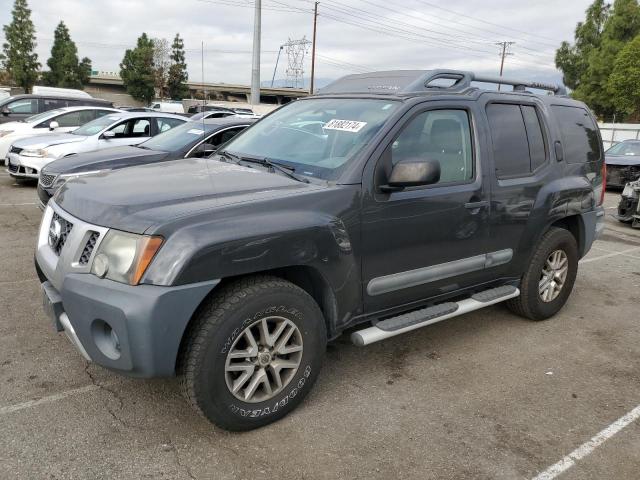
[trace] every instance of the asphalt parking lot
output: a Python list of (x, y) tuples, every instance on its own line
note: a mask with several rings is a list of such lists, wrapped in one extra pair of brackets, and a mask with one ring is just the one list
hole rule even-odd
[[(84, 361), (63, 335), (56, 334), (40, 308), (40, 286), (33, 268), (33, 249), (40, 216), (34, 185), (18, 185), (4, 172), (0, 174), (0, 478), (23, 479), (303, 479), (393, 479), (529, 479), (545, 471), (548, 478), (577, 479), (634, 479), (640, 476), (640, 421), (633, 412), (640, 403), (640, 234), (610, 217), (619, 194), (607, 193), (607, 230), (581, 264), (573, 296), (562, 312), (553, 319), (539, 324), (518, 318), (499, 305), (363, 348), (352, 346), (346, 335), (329, 345), (325, 367), (317, 385), (299, 409), (280, 422), (256, 431), (236, 435), (217, 429), (191, 411), (180, 396), (175, 380), (140, 380), (124, 378)], [(559, 467), (551, 467), (573, 452)]]

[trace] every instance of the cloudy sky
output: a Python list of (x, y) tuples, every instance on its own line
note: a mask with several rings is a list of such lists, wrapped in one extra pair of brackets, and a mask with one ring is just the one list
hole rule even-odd
[[(458, 68), (497, 75), (499, 67), (498, 41), (515, 41), (505, 64), (505, 75), (557, 82), (561, 78), (553, 63), (554, 51), (562, 40), (572, 40), (575, 23), (582, 20), (590, 0), (538, 0), (530, 2), (515, 2), (511, 0), (395, 0), (321, 0), (319, 8), (317, 78), (335, 78), (345, 74), (380, 69), (423, 68)], [(44, 64), (49, 56), (55, 26), (61, 19), (67, 24), (82, 56), (91, 57), (95, 71), (116, 71), (126, 48), (133, 45), (140, 33), (171, 40), (177, 31), (184, 37), (190, 79), (200, 81), (202, 64), (200, 50), (204, 41), (204, 75), (206, 81), (248, 84), (250, 80), (253, 25), (253, 2), (249, 0), (110, 0), (106, 1), (70, 0), (29, 0), (36, 29), (40, 61)], [(290, 38), (312, 37), (313, 0), (263, 0), (261, 73), (262, 81), (271, 79), (279, 47)], [(0, 24), (10, 22), (10, 0), (4, 0), (0, 15)], [(288, 59), (283, 52), (275, 78), (284, 78)], [(308, 76), (310, 62), (306, 60), (305, 67)]]

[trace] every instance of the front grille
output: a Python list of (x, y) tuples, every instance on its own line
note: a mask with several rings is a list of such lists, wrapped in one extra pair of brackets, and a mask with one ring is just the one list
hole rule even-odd
[(53, 251), (59, 256), (73, 227), (73, 224), (54, 212), (49, 229), (49, 244)]
[(43, 173), (41, 172), (39, 179), (40, 184), (44, 187), (48, 188), (52, 186), (56, 178), (56, 175), (52, 175)]
[(637, 180), (640, 176), (640, 166), (629, 166), (607, 165), (607, 183), (614, 185), (624, 185), (629, 182)]
[(18, 154), (24, 149), (17, 147), (16, 147), (12, 145), (9, 152)]
[(79, 260), (79, 265), (87, 265), (94, 249), (97, 241), (100, 235), (99, 232), (92, 231), (90, 236), (86, 243), (82, 253)]

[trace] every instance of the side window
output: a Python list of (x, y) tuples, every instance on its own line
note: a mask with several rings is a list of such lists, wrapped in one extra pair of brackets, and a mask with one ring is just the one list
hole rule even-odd
[(157, 128), (158, 133), (161, 133), (177, 126), (185, 122), (172, 118), (156, 118)]
[(243, 130), (246, 127), (242, 127), (236, 128), (226, 130), (222, 132), (209, 139), (208, 143), (216, 146), (216, 147), (225, 143), (230, 140)]
[(78, 126), (83, 125), (88, 122), (96, 118), (96, 111), (94, 110), (83, 110), (78, 112), (79, 114), (79, 122)]
[(491, 104), (486, 108), (490, 127), (493, 146), (494, 162), (497, 177), (502, 178), (516, 176), (522, 176), (530, 174), (531, 170), (527, 133), (519, 105), (507, 104)]
[(535, 107), (524, 105), (521, 108), (522, 113), (525, 124), (529, 146), (530, 160), (531, 164), (530, 169), (532, 172), (545, 163), (547, 159), (547, 155), (544, 138), (541, 127), (539, 118)]
[(105, 110), (94, 110), (93, 112), (92, 110), (93, 118), (95, 119), (100, 118), (108, 114), (113, 113), (113, 112)]
[(6, 107), (10, 113), (19, 114), (33, 114), (38, 113), (38, 109), (37, 105), (38, 101), (37, 99), (22, 99), (11, 102)]
[(126, 134), (130, 131), (130, 126), (129, 128), (130, 121), (125, 121), (118, 124), (110, 129), (109, 130), (114, 132), (115, 136), (114, 138), (122, 138), (130, 136)]
[(65, 100), (61, 99), (56, 99), (47, 98), (43, 99), (43, 101), (44, 106), (43, 111), (48, 111), (54, 109), (67, 107), (69, 103)]
[(149, 120), (145, 118), (135, 119), (131, 130), (131, 135), (129, 136), (136, 137), (146, 137), (150, 136), (150, 124)]
[(564, 157), (567, 163), (583, 163), (596, 161), (601, 158), (600, 143), (598, 137), (597, 128), (589, 114), (583, 108), (555, 105), (551, 107), (555, 115), (557, 122), (560, 127)]
[(391, 159), (393, 165), (408, 159), (431, 159), (440, 161), (441, 170), (440, 183), (465, 182), (473, 179), (473, 159), (469, 117), (467, 112), (463, 110), (432, 110), (417, 115), (406, 125), (391, 146)]
[(77, 127), (82, 124), (80, 120), (81, 112), (77, 111), (75, 112), (71, 112), (66, 114), (60, 115), (54, 119), (58, 123), (60, 127)]

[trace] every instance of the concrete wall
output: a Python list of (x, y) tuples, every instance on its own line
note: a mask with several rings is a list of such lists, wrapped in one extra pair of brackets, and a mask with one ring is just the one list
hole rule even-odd
[(597, 125), (599, 126), (605, 150), (615, 143), (625, 140), (632, 139), (640, 139), (640, 124), (600, 123)]
[(122, 87), (118, 88), (98, 85), (87, 85), (84, 90), (93, 97), (110, 101), (117, 106), (146, 106), (141, 102), (136, 100), (126, 93), (124, 93)]

